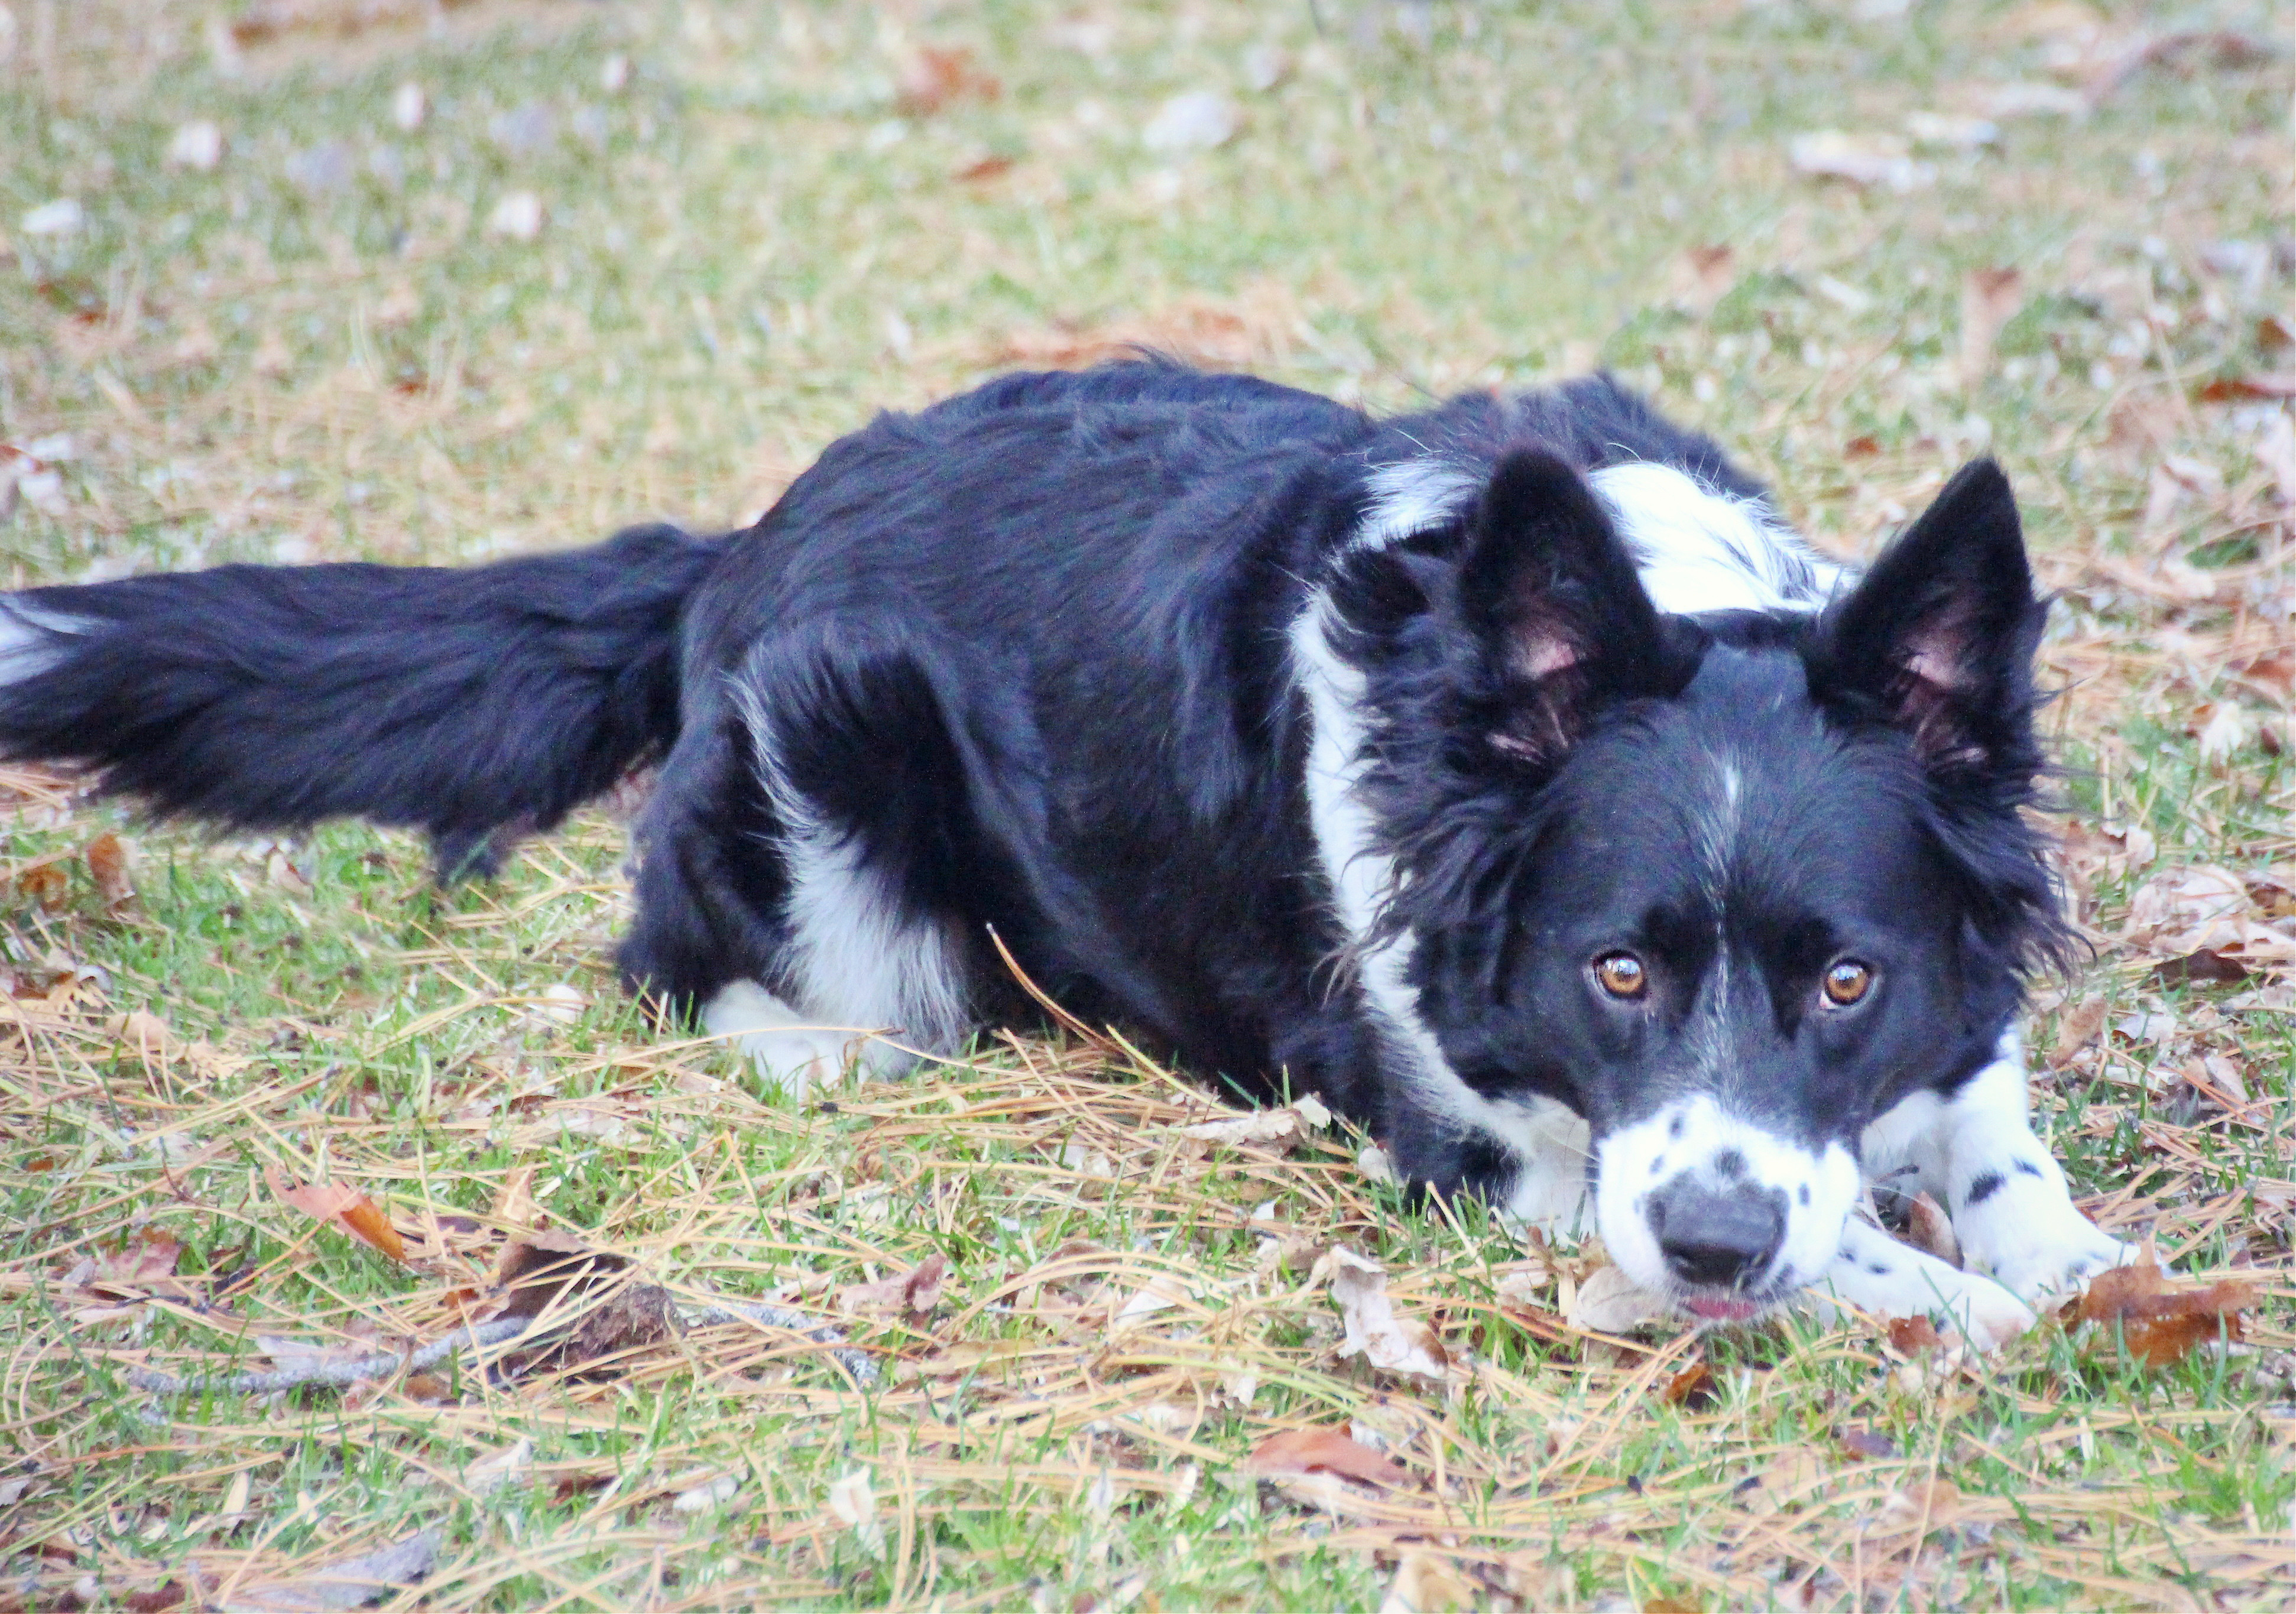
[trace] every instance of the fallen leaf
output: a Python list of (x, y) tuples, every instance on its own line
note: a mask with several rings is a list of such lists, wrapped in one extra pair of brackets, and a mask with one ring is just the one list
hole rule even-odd
[(1016, 160), (1011, 154), (992, 152), (978, 158), (959, 167), (952, 176), (961, 183), (983, 183), (1008, 173), (1014, 168)]
[(1263, 1146), (1278, 1152), (1289, 1152), (1308, 1141), (1315, 1130), (1330, 1124), (1330, 1111), (1311, 1095), (1294, 1104), (1255, 1111), (1234, 1117), (1193, 1124), (1180, 1128), (1181, 1135), (1217, 1144)]
[(1815, 177), (1840, 179), (1860, 186), (1881, 184), (1900, 193), (1925, 187), (1937, 178), (1934, 166), (1913, 160), (1906, 140), (1886, 133), (1854, 134), (1839, 130), (1820, 130), (1794, 136), (1789, 143), (1789, 160), (1795, 170)]
[(1259, 1478), (1274, 1479), (1324, 1472), (1383, 1490), (1412, 1484), (1412, 1472), (1396, 1459), (1370, 1447), (1338, 1428), (1320, 1427), (1280, 1430), (1259, 1441), (1241, 1466), (1245, 1473)]
[(269, 1610), (326, 1610), (355, 1609), (373, 1603), (424, 1578), (436, 1564), (443, 1533), (435, 1527), (369, 1553), (317, 1568), (292, 1579), (242, 1585), (234, 1594), (234, 1606)]
[(2251, 905), (2269, 921), (2296, 917), (2296, 885), (2290, 877), (2265, 870), (2251, 870), (2244, 876), (2244, 884)]
[(1543, 1309), (1543, 1298), (1554, 1282), (1554, 1274), (1543, 1259), (1532, 1258), (1499, 1269), (1494, 1293), (1503, 1306), (1510, 1305), (1532, 1309)]
[(1398, 1318), (1385, 1292), (1387, 1274), (1384, 1266), (1342, 1246), (1335, 1246), (1329, 1253), (1332, 1291), (1341, 1313), (1345, 1333), (1338, 1353), (1342, 1358), (1361, 1355), (1371, 1366), (1385, 1372), (1440, 1383), (1448, 1379), (1449, 1357), (1431, 1328), (1421, 1322)]
[(2204, 949), (2239, 956), (2243, 963), (2296, 960), (2296, 941), (2255, 917), (2245, 881), (2234, 871), (2209, 864), (2168, 868), (2146, 881), (2130, 897), (2125, 938), (2155, 955), (2177, 957)]
[(2152, 1368), (2163, 1367), (2182, 1359), (2201, 1343), (2220, 1338), (2237, 1341), (2243, 1333), (2243, 1312), (2255, 1303), (2257, 1290), (2250, 1284), (2226, 1280), (2205, 1286), (2170, 1286), (2154, 1258), (2098, 1274), (2070, 1309), (2075, 1325), (2103, 1325), (2094, 1339), (2108, 1338), (2108, 1329), (2115, 1324), (2127, 1351)]
[(297, 1185), (287, 1183), (275, 1167), (266, 1167), (265, 1176), (275, 1199), (320, 1221), (338, 1223), (355, 1236), (393, 1260), (403, 1261), (407, 1258), (404, 1241), (378, 1207), (366, 1195), (342, 1184), (319, 1184)]
[(695, 1484), (687, 1485), (676, 1491), (671, 1503), (674, 1512), (689, 1514), (714, 1511), (739, 1492), (741, 1482), (737, 1475), (721, 1474)]
[(527, 1474), (532, 1466), (536, 1448), (530, 1438), (521, 1438), (513, 1444), (472, 1461), (461, 1470), (461, 1484), (474, 1495), (489, 1495)]
[(512, 1241), (505, 1248), (496, 1267), (496, 1283), (507, 1296), (495, 1316), (532, 1318), (542, 1315), (562, 1294), (576, 1294), (627, 1268), (626, 1258), (594, 1249), (576, 1235), (555, 1230), (540, 1230)]
[(420, 129), (428, 116), (429, 103), (427, 95), (421, 83), (410, 80), (399, 84), (393, 92), (391, 102), (391, 116), (394, 125), (402, 132), (411, 134)]
[(214, 1050), (203, 1042), (184, 1043), (165, 1020), (146, 1011), (136, 1011), (107, 1021), (107, 1031), (132, 1047), (147, 1069), (187, 1061), (200, 1066), (214, 1059)]
[(20, 217), (20, 227), (23, 234), (38, 237), (59, 237), (76, 233), (85, 223), (86, 214), (81, 203), (74, 198), (58, 198), (31, 208)]
[(917, 50), (906, 60), (898, 74), (898, 109), (912, 116), (930, 116), (961, 100), (994, 101), (1001, 95), (1001, 81), (979, 67), (970, 48), (925, 47)]
[(2278, 499), (2284, 507), (2296, 507), (2296, 422), (2286, 412), (2276, 412), (2258, 438), (2253, 451), (2258, 463), (2271, 475)]
[(2211, 984), (2234, 984), (2247, 980), (2252, 972), (2239, 961), (2213, 949), (2202, 948), (2177, 958), (2167, 960), (2154, 966), (2149, 979), (2157, 985), (2171, 986), (2198, 983)]
[(69, 897), (70, 881), (63, 865), (64, 859), (59, 856), (44, 858), (18, 871), (12, 879), (16, 889), (43, 909), (53, 911), (62, 907)]
[(1166, 101), (1142, 130), (1142, 143), (1148, 151), (1169, 156), (1217, 148), (1233, 140), (1240, 126), (1240, 116), (1234, 103), (1218, 91), (1200, 90), (1177, 94)]
[(2196, 388), (2193, 395), (2196, 402), (2222, 403), (2250, 399), (2284, 399), (2296, 397), (2296, 377), (2259, 374), (2246, 374), (2236, 376), (2214, 378)]
[(1892, 1534), (1915, 1530), (1931, 1531), (1948, 1527), (1959, 1515), (1961, 1493), (1951, 1481), (1933, 1478), (1906, 1487), (1887, 1498), (1875, 1521), (1880, 1529)]
[(2124, 41), (2088, 74), (2082, 89), (2090, 105), (2099, 105), (2128, 80), (2148, 69), (2161, 66), (2185, 76), (2202, 67), (2227, 70), (2269, 61), (2276, 55), (2273, 45), (2231, 29), (2185, 29), (2148, 37), (2141, 34)]
[(1992, 118), (2006, 119), (2040, 116), (2057, 116), (2079, 119), (2086, 117), (2090, 109), (2088, 101), (2079, 91), (2062, 86), (2035, 81), (2010, 81), (1982, 86), (1974, 94), (1975, 103)]
[(1565, 1321), (1573, 1327), (1597, 1333), (1621, 1333), (1664, 1314), (1666, 1307), (1660, 1299), (1640, 1288), (1619, 1267), (1608, 1265), (1599, 1267), (1580, 1281), (1565, 1310)]
[(223, 154), (224, 140), (219, 126), (209, 120), (200, 119), (179, 126), (170, 139), (166, 160), (168, 166), (206, 172), (216, 168)]
[(1406, 1550), (1400, 1555), (1394, 1576), (1380, 1605), (1380, 1614), (1447, 1614), (1451, 1611), (1474, 1608), (1481, 1600), (1474, 1585), (1463, 1575), (1453, 1560), (1423, 1550)]
[(2000, 127), (1990, 119), (1919, 110), (1907, 113), (1903, 123), (1907, 134), (1916, 144), (1938, 146), (1970, 152), (2000, 143)]
[(555, 983), (545, 987), (525, 1004), (516, 1017), (519, 1020), (545, 1027), (562, 1027), (576, 1024), (588, 1005), (588, 999), (579, 989), (568, 983)]
[(881, 1549), (883, 1544), (882, 1528), (878, 1519), (871, 1471), (865, 1469), (856, 1469), (830, 1485), (826, 1500), (832, 1514), (852, 1530), (865, 1549), (873, 1552)]
[(1996, 341), (2002, 329), (2021, 307), (2024, 299), (2021, 273), (2014, 267), (1978, 267), (1964, 273), (1961, 290), (1960, 378), (1964, 388), (1975, 388), (1990, 371)]
[(1871, 1460), (1891, 1460), (1902, 1455), (1895, 1443), (1884, 1436), (1860, 1426), (1853, 1426), (1841, 1431), (1840, 1440), (1843, 1448), (1851, 1454)]
[(146, 1227), (118, 1251), (97, 1258), (93, 1270), (81, 1279), (79, 1286), (86, 1289), (134, 1292), (144, 1291), (160, 1281), (174, 1277), (184, 1250), (180, 1241), (163, 1229)]
[(116, 908), (133, 896), (127, 850), (116, 833), (107, 832), (100, 835), (85, 848), (84, 856), (100, 897), (108, 908)]
[(545, 210), (540, 199), (533, 191), (512, 191), (500, 198), (489, 213), (487, 226), (488, 233), (522, 242), (531, 242), (538, 236), (545, 221)]
[(1891, 1348), (1901, 1355), (1914, 1356), (1944, 1345), (1944, 1338), (1927, 1317), (1916, 1315), (1890, 1319), (1888, 1325), (1888, 1336)]
[(1670, 1378), (1661, 1393), (1662, 1399), (1670, 1405), (1695, 1408), (1710, 1403), (1714, 1397), (1715, 1377), (1710, 1364), (1702, 1361), (1693, 1364)]
[(1675, 274), (1677, 301), (1699, 315), (1708, 314), (1737, 281), (1734, 251), (1729, 245), (1718, 243), (1688, 247), (1677, 258)]
[(507, 1173), (496, 1192), (489, 1213), (490, 1218), (496, 1225), (508, 1229), (519, 1229), (531, 1227), (537, 1220), (537, 1208), (530, 1191), (536, 1170), (531, 1164), (517, 1166)]
[(2183, 1069), (2185, 1082), (2196, 1091), (2222, 1108), (2240, 1108), (2251, 1102), (2248, 1086), (2238, 1067), (2223, 1054), (2210, 1053), (2185, 1060)]
[(2109, 1011), (2106, 999), (2092, 995), (2070, 1005), (2059, 1014), (2056, 1029), (2056, 1041), (2046, 1058), (2052, 1069), (2064, 1069), (2081, 1049), (2095, 1042), (2104, 1028)]
[(1924, 1192), (1916, 1193), (1911, 1205), (1907, 1241), (1957, 1268), (1961, 1264), (1958, 1241), (1948, 1216), (1932, 1197)]
[(874, 1282), (849, 1285), (838, 1291), (839, 1308), (854, 1315), (926, 1316), (940, 1301), (949, 1265), (945, 1256), (937, 1252), (925, 1258), (912, 1271)]

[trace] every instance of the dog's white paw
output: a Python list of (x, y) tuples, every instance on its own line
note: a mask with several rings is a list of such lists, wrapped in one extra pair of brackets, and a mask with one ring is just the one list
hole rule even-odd
[(1837, 1258), (1813, 1287), (1867, 1313), (1892, 1318), (1923, 1316), (1959, 1333), (1976, 1348), (1988, 1351), (2035, 1326), (2037, 1314), (2005, 1286), (1986, 1275), (1957, 1268), (1856, 1219), (1847, 1223)]
[(2021, 1299), (2037, 1303), (2077, 1290), (2090, 1276), (2138, 1259), (2142, 1250), (2100, 1230), (2067, 1203), (2027, 1205), (2021, 1215), (1968, 1216), (1956, 1228), (1966, 1267), (1986, 1274)]
[(806, 1018), (750, 981), (735, 981), (703, 1008), (704, 1028), (715, 1036), (728, 1036), (760, 1074), (777, 1080), (790, 1098), (802, 1098), (811, 1091), (840, 1086), (854, 1063), (856, 1036), (848, 1031), (806, 1023)]

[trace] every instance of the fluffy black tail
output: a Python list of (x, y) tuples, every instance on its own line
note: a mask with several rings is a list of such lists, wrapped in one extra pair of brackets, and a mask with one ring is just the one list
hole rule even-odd
[(0, 755), (95, 766), (108, 791), (141, 797), (153, 810), (247, 829), (288, 829), (344, 815), (430, 832), (442, 878), (490, 866), (510, 834), (546, 828), (675, 741), (678, 722), (678, 623), (683, 604), (726, 544), (650, 526), (592, 548), (459, 569), (345, 564), (293, 567), (234, 566), (0, 595)]

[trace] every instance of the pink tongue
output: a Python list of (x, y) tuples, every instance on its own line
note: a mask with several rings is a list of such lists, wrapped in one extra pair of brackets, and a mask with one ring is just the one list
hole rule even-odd
[(1694, 1299), (1686, 1302), (1688, 1310), (1700, 1317), (1715, 1320), (1734, 1321), (1744, 1320), (1754, 1315), (1759, 1308), (1750, 1302), (1717, 1299)]

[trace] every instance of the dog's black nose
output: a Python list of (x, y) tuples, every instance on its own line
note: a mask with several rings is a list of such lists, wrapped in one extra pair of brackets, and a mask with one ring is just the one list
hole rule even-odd
[(1761, 1275), (1776, 1253), (1784, 1235), (1784, 1198), (1778, 1191), (1736, 1188), (1716, 1192), (1685, 1176), (1653, 1195), (1646, 1211), (1662, 1253), (1674, 1273), (1685, 1282), (1704, 1286), (1735, 1286)]

